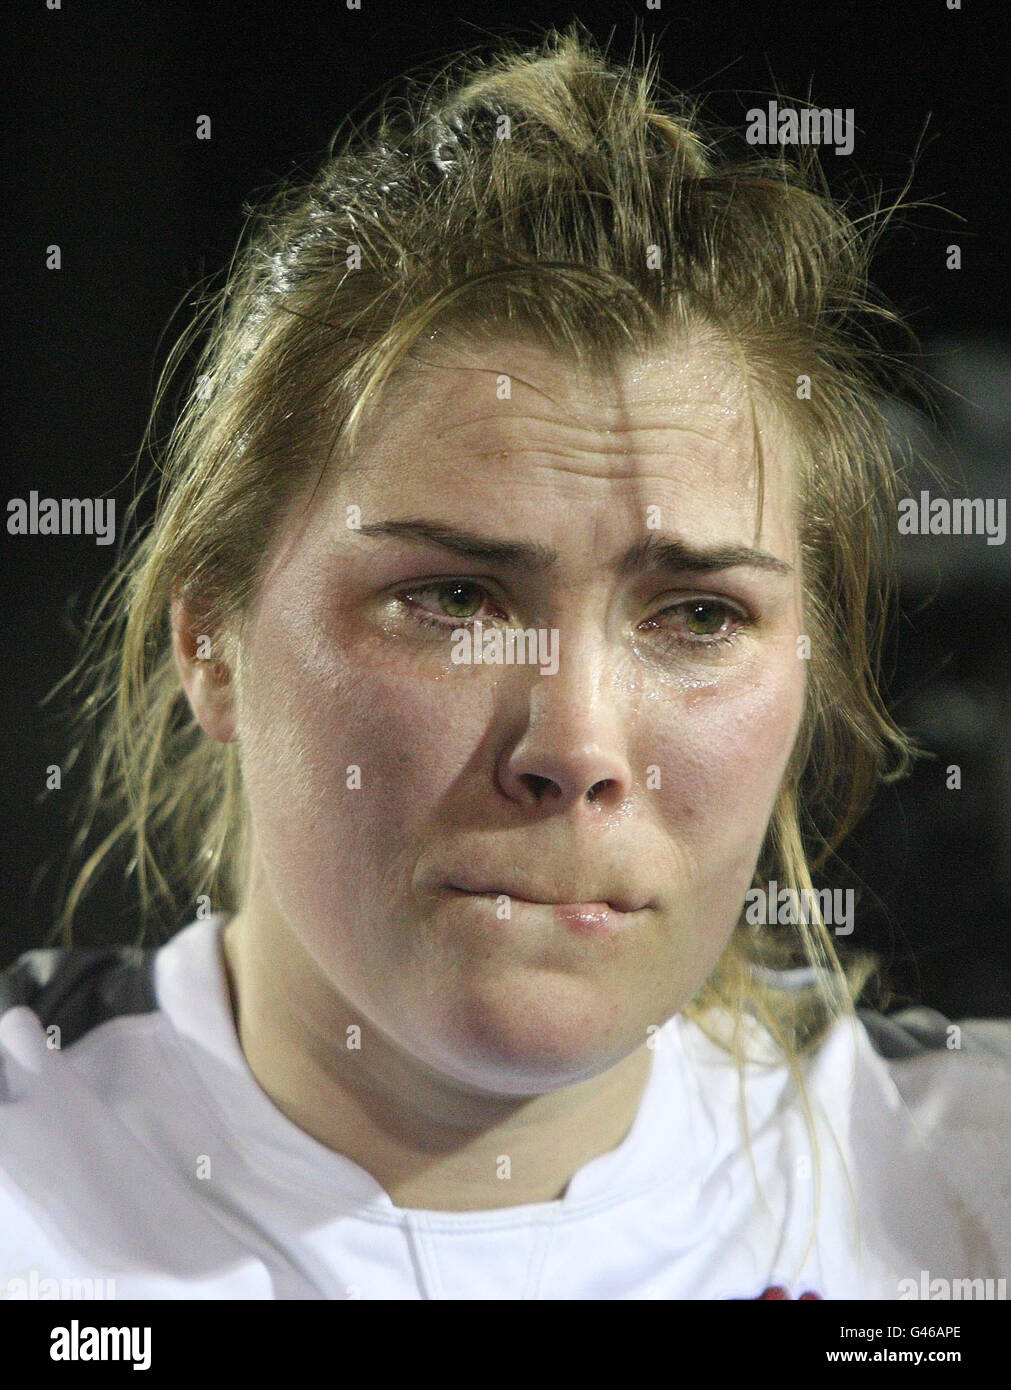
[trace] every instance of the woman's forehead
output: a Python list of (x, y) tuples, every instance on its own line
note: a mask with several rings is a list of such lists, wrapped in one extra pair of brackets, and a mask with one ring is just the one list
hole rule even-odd
[[(395, 547), (420, 546), (422, 534), (453, 532), (500, 546), (520, 540), (559, 556), (550, 573), (565, 584), (610, 565), (637, 545), (663, 538), (696, 554), (757, 549), (800, 572), (791, 447), (783, 434), (759, 421), (764, 489), (759, 522), (755, 421), (741, 376), (713, 354), (682, 352), (630, 362), (627, 372), (603, 374), (596, 383), (544, 349), (517, 350), (511, 345), (459, 361), (445, 359), (398, 378), (367, 420), (351, 460), (330, 470), (325, 484), (292, 508), (275, 539), (275, 558), (312, 565), (315, 557), (364, 535), (389, 537), (385, 556)], [(437, 555), (431, 545), (415, 552)]]
[(744, 486), (755, 473), (757, 429), (764, 457), (789, 451), (782, 429), (751, 395), (737, 363), (708, 343), (631, 357), (606, 370), (580, 368), (543, 347), (509, 341), (410, 362), (390, 385), (360, 434), (351, 469), (362, 476), (393, 467), (401, 481), (459, 465), (501, 462), (536, 470), (538, 463), (609, 479), (651, 475), (661, 480), (699, 467), (712, 481)]

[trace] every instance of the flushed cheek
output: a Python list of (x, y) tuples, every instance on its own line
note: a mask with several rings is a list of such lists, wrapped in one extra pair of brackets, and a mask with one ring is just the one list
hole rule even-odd
[(371, 642), (300, 640), (299, 624), (274, 626), (271, 636), (253, 649), (248, 674), (249, 697), (240, 724), (245, 778), (261, 841), (269, 837), (275, 849), (300, 860), (314, 854), (332, 867), (335, 885), (352, 864), (356, 880), (383, 872), (393, 855), (426, 825), (469, 762), (485, 730), (491, 706), (489, 693), (466, 673), (452, 684), (420, 677), (405, 651), (379, 653)]
[(684, 689), (673, 701), (656, 736), (656, 759), (667, 794), (660, 799), (666, 819), (678, 827), (678, 834), (711, 862), (721, 852), (747, 857), (759, 848), (799, 726), (803, 697), (803, 675), (793, 666), (755, 666)]

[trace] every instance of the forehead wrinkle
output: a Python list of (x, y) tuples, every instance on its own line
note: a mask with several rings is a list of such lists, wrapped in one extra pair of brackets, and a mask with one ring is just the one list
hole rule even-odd
[[(733, 462), (743, 462), (742, 443), (747, 451), (748, 460), (752, 461), (753, 434), (744, 420), (735, 421), (729, 428), (726, 421), (714, 421), (714, 429), (674, 420), (657, 423), (629, 423), (613, 428), (574, 422), (573, 426), (541, 416), (523, 416), (495, 412), (466, 418), (444, 426), (433, 435), (438, 441), (472, 428), (480, 434), (480, 443), (489, 447), (468, 447), (466, 440), (454, 439), (452, 447), (474, 458), (515, 457), (528, 454), (573, 458), (584, 455), (649, 458), (667, 456), (674, 460), (678, 457), (672, 436), (689, 440), (702, 450), (724, 450)], [(585, 445), (576, 438), (558, 443), (548, 435), (574, 428), (575, 434), (591, 436)], [(656, 444), (634, 441), (641, 435), (664, 435)], [(526, 427), (533, 423), (549, 427), (544, 433), (530, 434)]]
[[(531, 482), (536, 481), (537, 470), (552, 470), (597, 478), (601, 481), (654, 481), (659, 483), (675, 481), (689, 461), (664, 449), (628, 451), (619, 446), (584, 450), (574, 447), (570, 449), (532, 445), (511, 449), (497, 449), (468, 453), (467, 460), (487, 460), (504, 464), (518, 462), (530, 454)], [(612, 468), (592, 470), (593, 462), (611, 460), (627, 465), (623, 471), (617, 472)], [(730, 458), (724, 460), (731, 467), (742, 465), (750, 460)], [(656, 471), (656, 460), (670, 464), (670, 472)], [(712, 474), (707, 473), (705, 478), (696, 480), (702, 486)], [(652, 470), (636, 466), (652, 463)], [(690, 484), (691, 479), (679, 479)]]
[[(705, 488), (716, 474), (757, 468), (750, 408), (742, 408), (742, 383), (735, 377), (733, 397), (715, 391), (708, 370), (698, 393), (685, 388), (686, 365), (683, 360), (675, 365), (675, 379), (668, 394), (662, 383), (643, 400), (627, 397), (622, 380), (598, 375), (593, 380), (615, 386), (624, 399), (609, 411), (626, 416), (618, 428), (584, 422), (587, 411), (601, 412), (601, 403), (588, 394), (580, 403), (580, 415), (525, 377), (482, 364), (421, 362), (421, 368), (507, 378), (524, 386), (562, 412), (564, 419), (542, 411), (518, 412), (511, 397), (503, 409), (489, 409), (486, 395), (473, 402), (475, 414), (458, 418), (469, 403), (440, 388), (451, 385), (443, 376), (438, 389), (406, 399), (406, 409), (383, 419), (383, 402), (378, 402), (373, 422), (379, 429), (358, 451), (351, 471), (368, 470), (369, 457), (381, 468), (395, 450), (401, 468), (426, 473), (434, 467), (459, 473), (472, 461), (527, 467), (525, 456), (541, 454), (541, 467), (576, 476), (623, 479), (623, 475), (600, 468), (590, 471), (581, 459), (594, 453), (601, 462), (629, 459), (628, 479), (654, 476), (657, 483), (680, 480)], [(590, 449), (574, 442), (550, 443), (544, 436), (565, 432), (567, 428), (594, 436)], [(659, 406), (669, 417), (644, 423), (629, 421), (627, 417)], [(645, 475), (635, 464), (663, 458), (669, 466), (658, 474)], [(632, 443), (645, 432), (664, 434), (664, 441), (652, 447)], [(429, 454), (418, 440), (447, 441), (445, 452)], [(565, 387), (571, 390), (571, 368), (551, 358), (548, 366), (558, 366)], [(678, 412), (704, 416), (699, 424), (668, 418)], [(467, 447), (466, 430), (480, 434), (479, 448)], [(684, 468), (701, 468), (704, 475), (696, 480), (683, 477)], [(401, 390), (410, 385), (410, 371), (398, 377)], [(528, 437), (531, 423), (539, 426), (536, 437)], [(700, 365), (697, 357), (686, 366)]]
[[(575, 389), (583, 378), (575, 376), (575, 369), (556, 359), (550, 359), (571, 375), (565, 384), (570, 397), (576, 394), (577, 400), (560, 400), (522, 375), (504, 368), (453, 361), (443, 364), (422, 360), (422, 365), (443, 371), (503, 377), (528, 389), (551, 403), (577, 428), (608, 433), (656, 428), (692, 428), (665, 420), (655, 425), (620, 424), (614, 427), (603, 424), (587, 424), (583, 418), (587, 410), (606, 411), (614, 416), (648, 408), (662, 410), (680, 409), (709, 410), (722, 417), (733, 414), (735, 424), (746, 424), (740, 403), (747, 397), (743, 382), (735, 375), (728, 384), (733, 390), (703, 393), (675, 388), (676, 405), (662, 388), (643, 396), (629, 393), (627, 383), (617, 374), (593, 374), (590, 379), (593, 388), (602, 386), (620, 398), (620, 403), (607, 407), (602, 405), (595, 388), (579, 394)], [(436, 437), (443, 437), (456, 430), (487, 419), (534, 418), (547, 423), (563, 424), (549, 415), (520, 416), (505, 411), (474, 417), (446, 425)], [(406, 388), (410, 385), (410, 372), (399, 377), (397, 385)], [(439, 399), (428, 402), (434, 410), (440, 406)]]
[[(576, 441), (550, 441), (544, 437), (522, 438), (514, 431), (503, 431), (492, 443), (482, 434), (482, 447), (468, 447), (466, 440), (454, 440), (451, 455), (438, 457), (438, 466), (458, 468), (470, 461), (529, 466), (532, 472), (547, 468), (576, 473), (592, 471), (594, 463), (610, 462), (610, 470), (597, 470), (591, 474), (602, 479), (632, 477), (642, 480), (651, 477), (658, 483), (669, 482), (689, 468), (704, 468), (705, 476), (699, 483), (705, 483), (716, 471), (752, 469), (756, 466), (751, 433), (746, 431), (737, 441), (688, 425), (673, 425), (666, 428), (674, 431), (681, 442), (680, 447), (671, 438), (651, 444), (597, 437), (583, 445)], [(424, 468), (426, 461), (425, 450), (412, 455), (416, 464)], [(614, 474), (612, 467), (624, 463), (628, 472)], [(641, 432), (638, 427), (629, 434)]]
[[(646, 432), (672, 431), (697, 435), (705, 440), (714, 440), (713, 434), (703, 428), (673, 420), (665, 420), (658, 423), (629, 423), (613, 427), (576, 421), (572, 422), (576, 429), (586, 433), (609, 434), (623, 433), (631, 435)], [(532, 420), (542, 424), (564, 427), (570, 422), (555, 421), (549, 416), (544, 416), (499, 412), (489, 414), (466, 417), (442, 428), (434, 437), (443, 438), (453, 432), (493, 421), (499, 425), (511, 422), (522, 424)], [(744, 426), (747, 422), (742, 419), (737, 419), (732, 423)]]
[[(422, 365), (438, 370), (453, 372), (460, 371), (478, 375), (487, 375), (497, 379), (503, 376), (507, 377), (511, 383), (519, 383), (549, 401), (562, 413), (571, 416), (571, 407), (558, 400), (536, 384), (517, 374), (499, 367), (473, 365), (468, 363), (454, 362), (443, 364), (421, 360)], [(406, 389), (411, 384), (409, 371), (401, 377), (398, 384)]]

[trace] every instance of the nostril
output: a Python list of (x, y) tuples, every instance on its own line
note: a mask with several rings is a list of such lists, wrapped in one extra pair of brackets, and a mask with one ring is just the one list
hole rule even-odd
[(523, 779), (529, 787), (537, 800), (541, 800), (544, 795), (556, 785), (551, 779), (537, 774), (524, 774)]

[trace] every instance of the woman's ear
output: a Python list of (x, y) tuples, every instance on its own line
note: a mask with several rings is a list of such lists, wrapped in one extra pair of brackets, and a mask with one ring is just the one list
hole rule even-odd
[(216, 637), (200, 630), (182, 599), (177, 594), (171, 601), (171, 624), (173, 651), (182, 684), (195, 717), (202, 728), (212, 739), (222, 743), (234, 742), (236, 738), (235, 680), (223, 652), (215, 650)]

